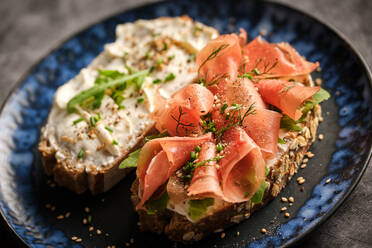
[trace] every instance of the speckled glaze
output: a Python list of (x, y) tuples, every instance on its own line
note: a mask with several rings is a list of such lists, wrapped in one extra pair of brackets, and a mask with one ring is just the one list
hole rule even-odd
[[(241, 27), (245, 28), (250, 38), (257, 36), (263, 28), (267, 31), (265, 38), (272, 42), (288, 41), (309, 60), (320, 62), (322, 71), (314, 76), (323, 78), (323, 86), (331, 92), (332, 98), (323, 105), (324, 121), (317, 132), (325, 134), (324, 140), (316, 142), (311, 149), (316, 155), (295, 177), (302, 176), (307, 179), (302, 193), (295, 180), (291, 181), (278, 197), (246, 221), (225, 230), (226, 236), (223, 240), (218, 233), (199, 242), (195, 247), (254, 247), (287, 246), (297, 241), (329, 216), (343, 201), (356, 185), (364, 171), (371, 154), (372, 138), (372, 107), (370, 74), (365, 65), (347, 42), (328, 27), (304, 14), (284, 6), (266, 2), (216, 0), (212, 2), (204, 1), (163, 2), (146, 6), (120, 14), (88, 28), (65, 42), (31, 69), (5, 103), (0, 116), (0, 175), (0, 209), (8, 224), (26, 244), (32, 247), (86, 247), (111, 245), (122, 246), (133, 237), (137, 247), (162, 246), (167, 247), (172, 244), (163, 236), (139, 232), (136, 226), (137, 218), (129, 200), (129, 187), (134, 177), (133, 173), (110, 192), (94, 198), (88, 194), (77, 196), (65, 189), (49, 187), (43, 173), (37, 148), (41, 126), (47, 118), (56, 89), (75, 75), (103, 50), (103, 45), (114, 40), (114, 29), (117, 24), (144, 18), (149, 19), (161, 16), (176, 16), (184, 14), (217, 28), (222, 33), (237, 31)], [(289, 209), (292, 218), (286, 219), (280, 209), (284, 204), (279, 201), (281, 196), (293, 196), (296, 202)], [(92, 225), (110, 235), (89, 235), (88, 227), (82, 224), (82, 218), (92, 215)], [(72, 215), (68, 219), (57, 221), (56, 216), (68, 212)], [(83, 241), (80, 245), (70, 239), (74, 235), (82, 237)], [(44, 206), (48, 203), (57, 207), (54, 213)], [(259, 232), (264, 226), (268, 231), (265, 236)], [(88, 214), (82, 210), (88, 206), (92, 211)]]

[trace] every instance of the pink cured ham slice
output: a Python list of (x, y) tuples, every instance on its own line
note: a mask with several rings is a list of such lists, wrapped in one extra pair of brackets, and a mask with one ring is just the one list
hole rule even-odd
[[(276, 155), (278, 138), (279, 136), (281, 114), (267, 109), (267, 107), (258, 91), (252, 82), (247, 79), (241, 79), (233, 82), (229, 81), (224, 82), (218, 85), (218, 92), (217, 94), (221, 100), (221, 103), (225, 103), (230, 106), (234, 103), (239, 104), (243, 106), (242, 111), (243, 115), (245, 111), (247, 111), (249, 106), (254, 103), (255, 114), (249, 115), (245, 118), (242, 126), (247, 133), (255, 142), (260, 147), (265, 158), (271, 158)], [(228, 124), (228, 120), (226, 120), (225, 116), (218, 110), (211, 113), (216, 124), (217, 129)]]
[(265, 162), (258, 146), (254, 142), (246, 133), (245, 131), (240, 128), (230, 128), (223, 136), (222, 140), (225, 145), (225, 156), (220, 161), (220, 168), (219, 172), (222, 180), (222, 189), (225, 201), (232, 202), (241, 202), (249, 200), (253, 196), (260, 186), (265, 177)]
[(173, 95), (171, 99), (167, 103), (165, 108), (161, 112), (154, 115), (154, 118), (156, 122), (156, 128), (161, 132), (166, 129), (171, 136), (185, 136), (192, 134), (199, 133), (200, 129), (199, 123), (200, 121), (200, 117), (208, 113), (212, 107), (214, 99), (212, 93), (206, 88), (198, 84), (193, 84), (185, 87)]
[(269, 43), (259, 36), (249, 43), (243, 48), (244, 53), (243, 58), (245, 66), (245, 72), (249, 72), (257, 68), (260, 75), (255, 77), (262, 78), (282, 77), (291, 76), (295, 76), (308, 74), (314, 70), (319, 66), (319, 62), (313, 63), (309, 62), (299, 55), (295, 49), (287, 43), (283, 43), (273, 44)]
[[(188, 196), (196, 196), (202, 198), (210, 197), (215, 198), (223, 199), (223, 194), (220, 186), (218, 174), (215, 161), (211, 161), (195, 170), (192, 180), (188, 189)], [(211, 142), (207, 142), (202, 145), (198, 160), (200, 162), (215, 158), (216, 156), (216, 145)]]
[(141, 199), (140, 203), (135, 207), (138, 209), (142, 208), (144, 204), (153, 194), (157, 189), (167, 181), (169, 177), (185, 164), (190, 158), (190, 152), (194, 150), (196, 146), (200, 145), (211, 140), (212, 139), (211, 132), (205, 135), (197, 137), (168, 137), (155, 139), (146, 143), (141, 150), (138, 162), (137, 171), (137, 175), (140, 183), (139, 192)]
[(294, 120), (297, 120), (302, 116), (302, 112), (298, 109), (305, 101), (310, 98), (321, 89), (319, 86), (313, 87), (307, 87), (295, 82), (289, 82), (281, 80), (261, 80), (258, 84), (258, 89), (264, 100), (266, 102), (282, 110), (283, 113), (287, 115)]
[[(228, 77), (232, 80), (236, 79), (241, 60), (241, 51), (240, 42), (242, 38), (240, 38), (235, 34), (230, 34), (222, 35), (211, 41), (197, 54), (196, 59), (196, 64), (200, 74), (199, 76), (203, 79), (207, 79), (207, 84), (215, 79), (224, 75)], [(207, 58), (214, 53), (217, 55), (215, 57), (207, 61)], [(218, 53), (218, 49), (220, 49)]]

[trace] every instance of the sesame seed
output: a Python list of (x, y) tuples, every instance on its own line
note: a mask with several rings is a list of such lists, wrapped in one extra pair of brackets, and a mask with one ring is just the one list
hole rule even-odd
[(296, 179), (297, 182), (305, 178), (301, 177), (303, 176), (299, 177)]
[(261, 233), (265, 234), (267, 231), (265, 228), (262, 228), (261, 231)]
[(309, 160), (310, 159), (307, 158), (303, 159), (303, 163), (307, 163)]
[(322, 79), (321, 78), (317, 78), (315, 81), (315, 84), (319, 86), (320, 85), (322, 84)]
[(290, 216), (290, 215), (287, 211), (285, 214), (286, 219), (287, 218), (291, 217)]
[(84, 210), (87, 214), (88, 213), (90, 212), (90, 209), (87, 207), (85, 207)]
[(311, 158), (315, 156), (312, 152), (308, 151), (310, 152), (306, 152), (305, 155), (309, 158)]
[(302, 185), (306, 180), (303, 178), (299, 179), (301, 180), (297, 180), (298, 184)]
[(83, 218), (82, 222), (84, 223), (82, 224), (87, 224), (88, 222), (86, 218)]
[(80, 242), (79, 243), (83, 241), (81, 240), (83, 239), (80, 238), (76, 239), (76, 242)]
[(287, 210), (287, 207), (282, 207), (281, 210), (281, 212), (283, 212)]
[(72, 213), (68, 212), (65, 214), (65, 218), (69, 218), (71, 214)]
[(289, 203), (289, 207), (293, 206), (293, 203)]
[(56, 208), (55, 206), (51, 206), (50, 210), (53, 212), (57, 209)]
[(240, 236), (240, 232), (238, 230), (236, 234), (238, 236)]
[(78, 237), (74, 236), (70, 238), (74, 241), (78, 239)]
[(223, 231), (221, 234), (221, 238), (225, 238), (226, 235)]
[(89, 230), (89, 232), (93, 231), (94, 229), (93, 225), (92, 227), (91, 225), (88, 230)]
[(283, 202), (287, 202), (289, 200), (285, 197), (282, 197), (281, 200)]
[(324, 136), (323, 134), (319, 134), (318, 138), (320, 141), (323, 140)]
[(102, 233), (103, 232), (99, 229), (96, 230), (97, 235), (101, 235)]
[(64, 219), (64, 215), (59, 215), (58, 214), (57, 219), (60, 220)]
[(294, 196), (293, 198), (292, 196), (288, 198), (289, 202), (293, 203), (294, 201)]
[(302, 169), (306, 168), (307, 166), (306, 162), (305, 164), (304, 162), (301, 166)]
[(331, 183), (331, 178), (328, 178), (325, 183), (328, 184), (330, 181)]

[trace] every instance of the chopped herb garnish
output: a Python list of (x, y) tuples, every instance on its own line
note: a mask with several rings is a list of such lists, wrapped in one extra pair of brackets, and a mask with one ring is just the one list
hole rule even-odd
[(73, 125), (75, 125), (84, 120), (83, 118), (79, 118), (73, 121)]
[(105, 129), (111, 133), (113, 133), (113, 129), (107, 126), (105, 126)]
[(175, 55), (172, 55), (168, 57), (169, 62), (170, 61), (174, 59), (175, 57)]
[(226, 103), (222, 105), (224, 106), (221, 107), (221, 113), (224, 113), (226, 109), (228, 106)]
[(154, 65), (153, 67), (152, 65), (149, 70), (149, 73), (152, 73), (155, 69)]
[(193, 31), (193, 35), (196, 36), (198, 32), (202, 30), (202, 28), (197, 25), (196, 24)]
[(92, 216), (90, 214), (87, 218), (88, 223), (91, 223), (92, 221)]
[(95, 127), (97, 120), (95, 117), (91, 116), (90, 119), (90, 125), (93, 127)]
[(199, 153), (201, 151), (201, 147), (200, 146), (196, 146), (195, 149), (195, 151)]
[(184, 113), (181, 106), (179, 106), (179, 114), (177, 118), (175, 116), (171, 115), (171, 118), (177, 122), (176, 128), (176, 132), (178, 135), (179, 131), (179, 127), (185, 128), (186, 127), (193, 127), (193, 124), (191, 123), (183, 123), (181, 120), (182, 116), (186, 114), (185, 111)]
[(130, 54), (127, 52), (126, 52), (124, 53), (124, 57), (126, 57)]
[(258, 69), (256, 68), (253, 69), (253, 70), (256, 75), (259, 75), (260, 74)]
[[(81, 104), (85, 101), (91, 99), (99, 99), (99, 106), (101, 101), (106, 90), (110, 88), (115, 88), (123, 84), (128, 83), (136, 83), (137, 88), (142, 84), (145, 78), (149, 72), (146, 70), (138, 72), (129, 75), (121, 74), (115, 78), (102, 76), (101, 82), (96, 84), (92, 87), (79, 93), (70, 100), (67, 105), (67, 110), (70, 114), (75, 111), (75, 106)], [(102, 78), (105, 77), (105, 80)]]
[(125, 109), (125, 106), (123, 105), (119, 105), (118, 109), (121, 110), (121, 109)]
[(163, 42), (163, 47), (162, 51), (164, 51), (168, 50), (168, 44), (165, 42)]
[(288, 91), (294, 87), (294, 86), (298, 83), (294, 81), (293, 83), (285, 87), (281, 92), (282, 93), (284, 93)]
[(250, 73), (247, 73), (240, 75), (237, 77), (243, 78), (247, 78), (251, 80), (252, 80), (253, 77), (252, 76)]
[(143, 102), (144, 100), (144, 98), (142, 97), (140, 98), (138, 98), (137, 101), (138, 104)]
[(77, 156), (80, 160), (80, 158), (84, 158), (85, 154), (83, 150), (81, 149), (78, 154)]
[(165, 82), (168, 82), (173, 80), (177, 77), (172, 73), (171, 73), (165, 78)]
[(127, 158), (122, 161), (119, 166), (119, 169), (132, 168), (137, 167), (137, 165), (139, 157), (141, 150), (142, 149), (137, 149), (137, 150), (129, 154)]
[(299, 126), (297, 126), (297, 122), (292, 119), (286, 115), (283, 115), (283, 116), (280, 121), (280, 128), (282, 128), (291, 131), (300, 131), (303, 129)]
[(196, 151), (191, 151), (190, 156), (192, 160), (196, 160), (198, 157), (198, 153), (194, 152)]
[(283, 139), (279, 137), (278, 139), (278, 143), (281, 144), (286, 144), (286, 141)]
[(119, 143), (115, 140), (113, 138), (112, 143), (114, 145), (119, 145)]
[(217, 57), (220, 52), (229, 46), (228, 44), (221, 44), (218, 48), (214, 49), (210, 55), (201, 63), (198, 69), (198, 76), (200, 73), (200, 71), (203, 66), (209, 61)]
[(97, 114), (98, 119), (97, 117), (97, 121), (101, 120), (102, 118), (101, 113), (99, 111)]
[(146, 52), (145, 57), (145, 59), (149, 59), (150, 57), (150, 53), (148, 52)]
[(218, 143), (216, 147), (216, 150), (219, 152), (223, 150), (224, 149), (222, 143)]
[(162, 33), (153, 33), (152, 36), (155, 37), (160, 35)]
[(157, 65), (159, 66), (163, 63), (163, 59), (161, 58), (160, 57), (157, 61)]
[(158, 84), (162, 82), (162, 80), (158, 78), (154, 80), (153, 79), (153, 84)]

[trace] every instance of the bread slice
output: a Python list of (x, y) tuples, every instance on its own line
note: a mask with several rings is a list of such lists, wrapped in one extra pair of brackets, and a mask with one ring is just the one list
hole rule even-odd
[[(169, 239), (180, 242), (187, 243), (198, 241), (207, 235), (213, 232), (219, 231), (247, 219), (252, 213), (265, 205), (273, 198), (277, 196), (287, 183), (297, 171), (300, 164), (307, 151), (316, 138), (316, 132), (319, 122), (322, 118), (320, 105), (316, 105), (307, 115), (306, 120), (302, 125), (302, 132), (282, 132), (281, 135), (286, 141), (286, 145), (278, 144), (279, 147), (276, 159), (269, 161), (267, 165), (269, 172), (266, 178), (267, 185), (262, 202), (256, 205), (250, 201), (235, 204), (225, 203), (196, 222), (191, 222), (187, 217), (168, 209), (162, 213), (152, 214), (147, 214), (145, 210), (139, 210), (139, 226), (142, 231), (149, 230), (158, 234), (165, 233)], [(131, 188), (132, 194), (131, 198), (134, 206), (139, 203), (138, 190), (139, 181), (136, 179)]]
[[(89, 189), (94, 195), (107, 191), (116, 184), (128, 173), (128, 169), (121, 170), (117, 167), (123, 159), (140, 145), (143, 138), (154, 131), (154, 121), (149, 117), (158, 102), (155, 97), (159, 94), (164, 97), (168, 97), (181, 88), (190, 83), (196, 78), (195, 63), (192, 57), (211, 40), (219, 34), (217, 30), (194, 21), (186, 16), (173, 18), (165, 17), (152, 20), (141, 20), (116, 26), (116, 33), (117, 38), (115, 42), (105, 46), (104, 51), (76, 76), (57, 90), (52, 108), (46, 124), (42, 129), (39, 147), (46, 174), (52, 175), (57, 184), (68, 188), (79, 194)], [(99, 108), (94, 110), (81, 109), (76, 113), (69, 114), (66, 109), (67, 102), (80, 92), (93, 86), (100, 70), (115, 70), (126, 73), (130, 72), (131, 68), (138, 70), (146, 70), (152, 67), (153, 71), (145, 80), (140, 91), (136, 90), (134, 86), (124, 91), (122, 105), (127, 108), (121, 109), (110, 96), (105, 95)], [(100, 115), (100, 120), (94, 125), (89, 124), (90, 118)], [(75, 120), (82, 117), (83, 121), (73, 124)], [(155, 80), (162, 83), (154, 84)]]

